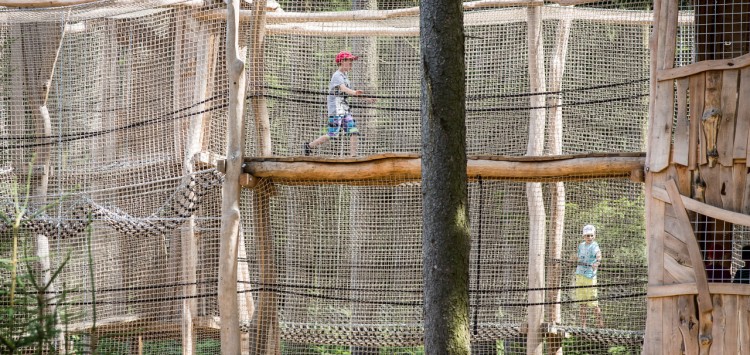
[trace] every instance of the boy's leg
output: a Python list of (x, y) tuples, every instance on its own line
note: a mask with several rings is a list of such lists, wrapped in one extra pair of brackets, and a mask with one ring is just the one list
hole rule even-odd
[(350, 154), (351, 156), (355, 156), (357, 155), (358, 135), (354, 134), (353, 133), (350, 137)]
[(597, 305), (598, 306), (594, 306), (594, 310), (596, 319), (597, 319), (598, 325), (600, 328), (604, 328), (604, 325), (600, 307)]
[(313, 141), (309, 143), (309, 145), (311, 148), (315, 148), (325, 143), (330, 139), (328, 135), (326, 134), (319, 137)]
[(579, 320), (581, 324), (581, 327), (586, 327), (586, 323), (587, 319), (586, 315), (587, 305), (584, 303), (580, 303), (579, 306)]

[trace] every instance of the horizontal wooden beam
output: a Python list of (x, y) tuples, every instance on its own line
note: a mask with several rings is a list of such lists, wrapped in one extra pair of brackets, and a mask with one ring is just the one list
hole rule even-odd
[[(659, 285), (652, 285), (648, 286), (647, 295), (648, 298), (652, 298), (671, 297), (685, 295), (693, 295), (698, 294), (698, 291), (696, 283), (681, 283), (683, 284)], [(714, 295), (719, 294), (750, 296), (750, 285), (733, 283), (709, 283), (708, 286), (710, 294)]]
[[(343, 37), (366, 36), (410, 36), (414, 37), (419, 35), (419, 26), (418, 21), (419, 7), (391, 10), (366, 10), (331, 12), (267, 12), (267, 35), (289, 34), (315, 36), (334, 36)], [(544, 20), (576, 19), (575, 20), (628, 25), (650, 25), (653, 18), (652, 11), (608, 10), (586, 8), (545, 6), (542, 15)], [(508, 0), (510, 1), (476, 2), (463, 3), (465, 8), (493, 7), (497, 11), (467, 11), (464, 15), (464, 22), (466, 26), (490, 24), (511, 23), (526, 20), (526, 6), (539, 6), (542, 2), (530, 0)], [(200, 19), (223, 21), (226, 16), (223, 11), (213, 10), (195, 14)], [(692, 14), (679, 15), (678, 22), (683, 25), (691, 24), (693, 20)], [(389, 23), (390, 19), (413, 17), (413, 21), (402, 22), (397, 25)], [(240, 14), (240, 21), (248, 21), (251, 17), (250, 12), (246, 10)], [(566, 0), (557, 0), (562, 4)], [(514, 7), (509, 10), (502, 7)], [(370, 23), (363, 23), (363, 21), (374, 21)], [(575, 2), (580, 0), (569, 0)]]
[[(248, 158), (246, 162), (244, 171), (257, 178), (268, 178), (286, 180), (292, 182), (363, 182), (377, 180), (415, 180), (421, 178), (421, 158), (412, 154), (407, 155), (389, 154), (391, 155), (344, 160), (312, 158), (306, 160), (302, 158)], [(629, 177), (633, 170), (643, 169), (645, 157), (642, 153), (630, 154), (584, 155), (558, 157), (554, 156), (527, 158), (493, 156), (469, 157), (467, 164), (467, 173), (469, 178), (474, 179), (480, 177), (488, 179), (515, 179), (523, 181), (540, 181), (611, 177)]]
[[(49, 8), (71, 6), (92, 3), (101, 0), (0, 0), (0, 6), (12, 8)], [(203, 5), (202, 0), (192, 0), (188, 1), (182, 0), (163, 0), (152, 4), (153, 7), (164, 6), (190, 6), (194, 7)], [(109, 8), (114, 9), (115, 7), (109, 5), (103, 6), (100, 8)]]
[(739, 69), (750, 66), (750, 54), (746, 54), (735, 58), (720, 60), (706, 60), (680, 67), (668, 69), (663, 69), (658, 71), (656, 77), (657, 81), (673, 80), (676, 79), (690, 76), (708, 71), (735, 69)]
[[(342, 11), (308, 12), (267, 12), (266, 19), (269, 24), (278, 23), (323, 22), (369, 21), (385, 20), (404, 17), (419, 17), (419, 7), (409, 7), (409, 8), (386, 10), (364, 10)], [(544, 6), (543, 0), (482, 0), (478, 1), (463, 2), (463, 6), (464, 10), (471, 10), (487, 8), (522, 7), (537, 6)], [(224, 19), (226, 16), (224, 12), (219, 10), (214, 10), (202, 15), (210, 19)], [(246, 21), (252, 19), (253, 15), (251, 10), (240, 10), (240, 21)]]
[(56, 7), (70, 6), (91, 3), (99, 0), (0, 0), (0, 6), (8, 7), (21, 8), (33, 8)]
[[(681, 199), (686, 209), (695, 212), (717, 219), (732, 223), (746, 226), (750, 226), (750, 215), (735, 212), (709, 205), (685, 196), (681, 196)], [(672, 203), (665, 189), (655, 186), (652, 189), (652, 197), (667, 203)]]

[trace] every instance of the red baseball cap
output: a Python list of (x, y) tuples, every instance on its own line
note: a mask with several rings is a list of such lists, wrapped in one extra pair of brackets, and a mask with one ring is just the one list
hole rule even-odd
[(356, 60), (360, 57), (354, 55), (351, 53), (347, 51), (341, 51), (336, 55), (335, 60), (336, 63), (340, 63), (343, 59), (347, 59)]

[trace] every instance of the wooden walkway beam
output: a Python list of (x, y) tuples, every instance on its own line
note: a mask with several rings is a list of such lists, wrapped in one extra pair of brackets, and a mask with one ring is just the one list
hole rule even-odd
[[(365, 184), (369, 181), (378, 180), (415, 180), (420, 178), (421, 170), (421, 160), (418, 154), (400, 154), (389, 153), (364, 157), (352, 158), (291, 157), (265, 157), (245, 159), (244, 172), (256, 178), (268, 178), (286, 180), (290, 182), (328, 182)], [(467, 172), (470, 179), (481, 177), (487, 179), (512, 179), (523, 181), (577, 180), (591, 178), (614, 177), (628, 177), (634, 172), (642, 171), (645, 161), (645, 153), (618, 153), (614, 154), (597, 154), (519, 157), (497, 156), (469, 156), (467, 164)]]

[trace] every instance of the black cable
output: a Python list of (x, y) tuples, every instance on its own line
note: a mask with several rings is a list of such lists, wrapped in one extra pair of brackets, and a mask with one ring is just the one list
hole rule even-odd
[[(628, 85), (636, 83), (646, 82), (650, 79), (638, 79), (624, 82), (598, 85), (594, 86), (576, 88), (557, 91), (550, 91), (531, 93), (503, 94), (493, 95), (479, 95), (467, 96), (467, 100), (480, 100), (492, 98), (507, 98), (526, 97), (544, 95), (556, 95), (565, 93), (587, 91)], [(265, 89), (305, 94), (313, 96), (328, 96), (327, 92), (316, 91), (296, 88), (287, 88), (275, 86), (264, 86)], [(382, 95), (362, 95), (362, 97), (372, 98), (395, 99), (419, 99), (419, 96), (404, 96)]]
[[(68, 137), (74, 137), (95, 132), (84, 132), (82, 133), (48, 136), (0, 136), (0, 140), (25, 140), (48, 139), (57, 139), (61, 137), (67, 138)], [(167, 118), (168, 116), (172, 116), (195, 107), (214, 100), (220, 97), (219, 95), (215, 95), (215, 96), (174, 111), (164, 115), (163, 118)], [(213, 108), (187, 115), (174, 118), (177, 119), (188, 117), (208, 112), (213, 110)], [(136, 125), (145, 122), (149, 122), (150, 120), (136, 122), (131, 125)], [(120, 130), (120, 128), (114, 128), (111, 130)], [(106, 112), (104, 111), (92, 111), (95, 112)], [(221, 106), (226, 108), (226, 105)], [(89, 111), (82, 113), (88, 113)], [(123, 127), (129, 127), (128, 125)]]
[[(253, 289), (237, 291), (238, 294), (250, 292), (271, 292), (279, 294), (288, 294), (310, 298), (350, 302), (361, 304), (391, 305), (398, 306), (421, 306), (424, 304), (420, 301), (405, 302), (389, 301), (380, 301), (364, 300), (347, 297), (337, 297), (307, 293), (287, 291), (271, 288), (255, 288)], [(479, 305), (470, 303), (470, 307), (523, 307), (544, 305), (563, 304), (580, 303), (604, 300), (640, 297), (645, 296), (647, 293), (635, 293), (633, 294), (599, 297), (593, 299), (579, 300), (573, 300), (549, 302), (527, 303), (522, 302), (514, 303), (501, 303), (483, 304)], [(216, 297), (219, 293), (205, 293), (196, 295), (164, 297), (118, 301), (97, 301), (95, 304), (99, 305), (104, 304), (135, 304), (156, 302), (175, 301), (190, 299), (212, 297)], [(59, 302), (55, 305), (72, 305), (76, 306), (89, 305), (93, 305), (95, 302), (87, 301), (81, 302)]]
[[(465, 112), (495, 112), (524, 111), (538, 109), (554, 108), (561, 107), (579, 106), (631, 100), (638, 98), (647, 97), (648, 93), (630, 96), (620, 97), (609, 99), (605, 99), (584, 101), (570, 102), (552, 105), (534, 106), (508, 107), (496, 107), (471, 109), (467, 108)], [(411, 112), (420, 112), (421, 108), (407, 108), (385, 107), (366, 105), (362, 105), (350, 104), (351, 108), (364, 109), (374, 109), (382, 111)], [(272, 95), (263, 95), (267, 98), (275, 99), (289, 102), (320, 105), (318, 101), (284, 97)]]
[[(481, 260), (482, 231), (483, 213), (483, 204), (484, 200), (483, 195), (484, 189), (481, 175), (478, 176), (479, 194), (479, 223), (478, 227), (477, 248), (476, 266), (475, 269), (476, 275), (475, 289), (479, 289), (480, 284)], [(474, 334), (477, 335), (478, 333), (478, 308), (475, 308), (473, 316), (474, 320)]]

